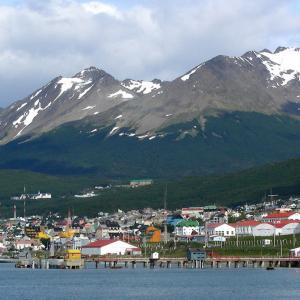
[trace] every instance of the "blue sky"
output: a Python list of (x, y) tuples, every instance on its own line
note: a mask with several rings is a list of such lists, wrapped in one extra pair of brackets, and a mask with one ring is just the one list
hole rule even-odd
[(219, 54), (232, 55), (240, 55), (249, 50), (258, 50), (266, 48), (273, 50), (278, 46), (300, 46), (300, 1), (272, 0), (154, 0), (112, 0), (108, 1), (88, 0), (0, 0), (0, 106), (5, 106), (15, 100), (23, 98), (58, 75), (71, 76), (86, 67), (93, 65), (103, 69), (119, 79), (131, 78), (138, 79), (146, 79), (159, 78), (168, 80), (176, 78), (198, 64)]

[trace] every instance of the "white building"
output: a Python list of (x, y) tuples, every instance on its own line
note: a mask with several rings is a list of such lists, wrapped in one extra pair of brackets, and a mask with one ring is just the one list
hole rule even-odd
[(266, 222), (274, 223), (278, 223), (282, 221), (289, 220), (300, 220), (300, 213), (294, 212), (280, 212), (282, 213), (275, 212), (277, 213), (273, 213), (269, 214), (263, 218), (263, 221)]
[(200, 229), (198, 221), (192, 220), (183, 220), (177, 224), (175, 228), (175, 234), (176, 236), (189, 237), (193, 235), (197, 235), (200, 233)]
[(247, 221), (242, 221), (238, 222), (235, 224), (236, 234), (240, 236), (252, 236), (253, 234), (253, 229), (258, 225), (262, 223), (254, 220), (245, 220)]
[(182, 208), (181, 213), (182, 217), (185, 218), (189, 218), (193, 217), (198, 218), (202, 218), (203, 216), (204, 211), (203, 207), (190, 207), (186, 208)]
[(86, 245), (81, 248), (82, 255), (92, 256), (95, 255), (97, 256), (102, 255), (140, 255), (141, 253), (141, 249), (133, 245), (127, 243), (120, 240), (97, 240), (97, 241), (90, 243)]
[(82, 235), (78, 237), (75, 236), (73, 239), (73, 249), (79, 249), (84, 246), (90, 243), (90, 241), (88, 237)]
[(276, 229), (275, 226), (267, 223), (261, 223), (253, 228), (253, 236), (272, 236), (276, 233)]
[(299, 221), (287, 220), (289, 221), (283, 221), (274, 225), (276, 229), (275, 228), (276, 233), (274, 234), (279, 235), (288, 235), (299, 234), (300, 232), (300, 225)]
[(34, 194), (30, 196), (30, 199), (36, 200), (47, 199), (51, 199), (52, 197), (51, 193), (44, 193), (38, 192), (38, 194)]
[(216, 223), (209, 223), (211, 224), (207, 224), (207, 230), (209, 235), (215, 235), (227, 237), (231, 237), (236, 235), (236, 230), (234, 226), (224, 223), (220, 224)]

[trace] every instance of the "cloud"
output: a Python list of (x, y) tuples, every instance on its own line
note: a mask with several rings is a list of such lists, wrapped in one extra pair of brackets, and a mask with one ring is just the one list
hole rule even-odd
[(58, 75), (70, 76), (82, 69), (91, 65), (102, 68), (117, 78), (122, 79), (126, 78), (147, 79), (157, 78), (172, 79), (180, 75), (199, 63), (219, 54), (239, 55), (249, 50), (268, 48), (273, 49), (279, 45), (300, 46), (300, 27), (299, 8), (296, 1), (270, 0), (255, 0), (251, 1), (237, 0), (190, 0), (112, 1), (50, 0), (46, 1), (32, 0), (19, 0), (14, 5), (0, 4), (0, 106), (4, 106), (14, 100), (20, 99)]
[(121, 18), (122, 16), (122, 14), (115, 6), (106, 4), (105, 3), (93, 1), (94, 2), (83, 3), (82, 6), (87, 12), (97, 15), (98, 14), (106, 14), (113, 17), (117, 18)]

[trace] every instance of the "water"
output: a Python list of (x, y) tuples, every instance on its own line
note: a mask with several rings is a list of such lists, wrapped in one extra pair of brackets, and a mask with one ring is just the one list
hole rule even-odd
[(37, 299), (46, 300), (62, 300), (72, 299), (76, 300), (105, 299), (162, 299), (166, 300), (215, 299), (260, 299), (300, 299), (300, 269), (277, 269), (273, 272), (262, 269), (182, 269), (175, 268), (171, 269), (121, 269), (117, 270), (105, 269), (63, 270), (47, 270), (15, 269), (13, 264), (0, 264), (0, 300), (20, 300), (33, 300)]

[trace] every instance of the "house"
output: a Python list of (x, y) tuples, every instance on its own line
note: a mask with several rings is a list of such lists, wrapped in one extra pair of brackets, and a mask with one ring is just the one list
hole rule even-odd
[(300, 257), (300, 247), (296, 247), (298, 248), (290, 249), (289, 252), (289, 256), (292, 257)]
[(177, 224), (175, 228), (175, 235), (178, 236), (190, 236), (199, 234), (200, 231), (199, 222), (195, 220), (183, 220)]
[(153, 243), (157, 243), (161, 241), (161, 231), (153, 226), (148, 226), (145, 232), (147, 242)]
[(18, 250), (28, 249), (30, 248), (34, 250), (35, 251), (41, 250), (43, 247), (40, 243), (35, 240), (27, 239), (20, 239), (22, 240), (17, 240), (15, 243), (15, 248)]
[(236, 230), (233, 224), (219, 223), (208, 223), (207, 226), (208, 235), (215, 235), (227, 237), (231, 237), (236, 235)]
[(253, 234), (253, 230), (257, 225), (261, 224), (261, 222), (253, 220), (247, 220), (243, 221), (240, 221), (236, 223), (235, 222), (236, 233), (237, 235), (242, 236), (252, 236)]
[(88, 244), (82, 247), (81, 250), (82, 255), (90, 256), (97, 255), (95, 256), (106, 255), (140, 255), (141, 253), (141, 249), (135, 246), (120, 240), (98, 240), (96, 241)]
[(203, 216), (204, 211), (203, 207), (190, 207), (186, 208), (182, 208), (181, 213), (181, 214), (183, 218), (192, 218), (190, 217), (198, 218), (202, 218)]
[(283, 212), (279, 213), (277, 212), (269, 214), (262, 219), (263, 222), (274, 223), (278, 223), (285, 220), (300, 220), (300, 213), (289, 211), (291, 212)]

